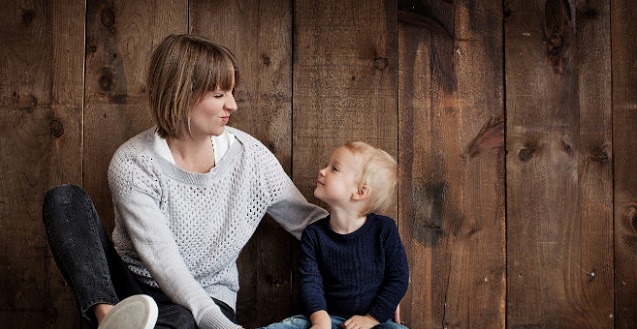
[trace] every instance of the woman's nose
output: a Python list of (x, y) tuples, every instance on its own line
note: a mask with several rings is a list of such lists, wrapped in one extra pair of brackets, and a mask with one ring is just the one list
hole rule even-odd
[(237, 110), (238, 108), (234, 95), (230, 94), (229, 94), (224, 105), (226, 109), (227, 109), (233, 112)]

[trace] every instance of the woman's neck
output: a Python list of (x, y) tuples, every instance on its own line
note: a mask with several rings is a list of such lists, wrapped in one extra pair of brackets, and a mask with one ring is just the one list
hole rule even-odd
[(187, 137), (177, 138), (168, 138), (167, 140), (168, 146), (171, 152), (176, 165), (182, 169), (190, 172), (203, 173), (210, 172), (215, 165), (214, 148), (211, 136), (205, 136), (196, 138), (188, 136)]

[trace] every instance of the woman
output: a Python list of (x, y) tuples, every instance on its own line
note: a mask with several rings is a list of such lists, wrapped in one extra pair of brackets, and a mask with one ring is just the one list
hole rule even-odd
[[(112, 247), (88, 196), (78, 187), (67, 185), (51, 189), (45, 198), (43, 215), (51, 248), (59, 268), (73, 289), (80, 312), (94, 327), (101, 323), (101, 328), (128, 328), (122, 325), (138, 322), (141, 328), (242, 328), (236, 324), (235, 307), (238, 288), (237, 258), (266, 212), (297, 238), (308, 224), (326, 216), (326, 211), (308, 203), (285, 173), (275, 157), (265, 146), (246, 133), (226, 126), (230, 117), (237, 109), (233, 94), (238, 77), (235, 57), (228, 49), (200, 37), (188, 35), (170, 35), (153, 51), (148, 74), (149, 102), (152, 118), (156, 126), (130, 139), (115, 152), (109, 167), (108, 179), (113, 198), (115, 221)], [(153, 312), (155, 304), (143, 295), (151, 296), (159, 309), (156, 324)], [(117, 301), (132, 296), (113, 308)]]

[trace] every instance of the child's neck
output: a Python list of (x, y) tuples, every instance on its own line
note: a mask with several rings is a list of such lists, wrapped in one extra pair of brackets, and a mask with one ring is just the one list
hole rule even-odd
[(360, 215), (359, 211), (353, 212), (341, 209), (331, 209), (330, 214), (330, 226), (335, 233), (343, 234), (347, 234), (352, 233), (357, 230), (365, 224), (367, 215)]

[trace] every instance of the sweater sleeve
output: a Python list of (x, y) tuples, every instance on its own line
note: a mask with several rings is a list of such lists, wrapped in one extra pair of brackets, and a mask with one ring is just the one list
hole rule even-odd
[(385, 277), (382, 286), (373, 303), (368, 309), (368, 313), (379, 321), (384, 322), (390, 319), (404, 295), (408, 287), (409, 275), (408, 264), (405, 251), (403, 246), (397, 229), (394, 222), (390, 221), (385, 227), (386, 234), (383, 235), (383, 247), (385, 254)]
[(301, 278), (300, 281), (300, 296), (299, 296), (301, 309), (304, 315), (308, 317), (314, 312), (322, 310), (327, 311), (327, 304), (325, 299), (324, 290), (323, 279), (319, 268), (317, 250), (318, 252), (318, 244), (317, 236), (311, 232), (311, 229), (307, 229), (302, 233), (301, 244), (301, 252), (299, 269)]
[(279, 199), (268, 208), (268, 214), (284, 228), (298, 239), (300, 239), (303, 230), (310, 224), (318, 220), (327, 216), (327, 211), (319, 207), (308, 202), (296, 187), (288, 176), (283, 172), (281, 176), (284, 182)]
[(310, 224), (328, 215), (327, 211), (313, 204), (309, 203), (297, 188), (284, 170), (276, 157), (264, 146), (260, 142), (256, 141), (256, 148), (253, 153), (259, 158), (255, 162), (260, 164), (262, 181), (267, 186), (268, 194), (273, 198), (267, 209), (268, 214), (287, 231), (298, 239), (300, 239), (303, 230)]
[(240, 327), (224, 316), (219, 308), (195, 279), (181, 256), (166, 220), (159, 206), (158, 189), (150, 186), (155, 180), (151, 174), (133, 165), (129, 166), (115, 166), (111, 165), (109, 172), (109, 182), (112, 194), (116, 214), (133, 244), (138, 255), (145, 266), (159, 285), (163, 292), (176, 303), (182, 305), (191, 311), (199, 327), (203, 329), (234, 329)]

